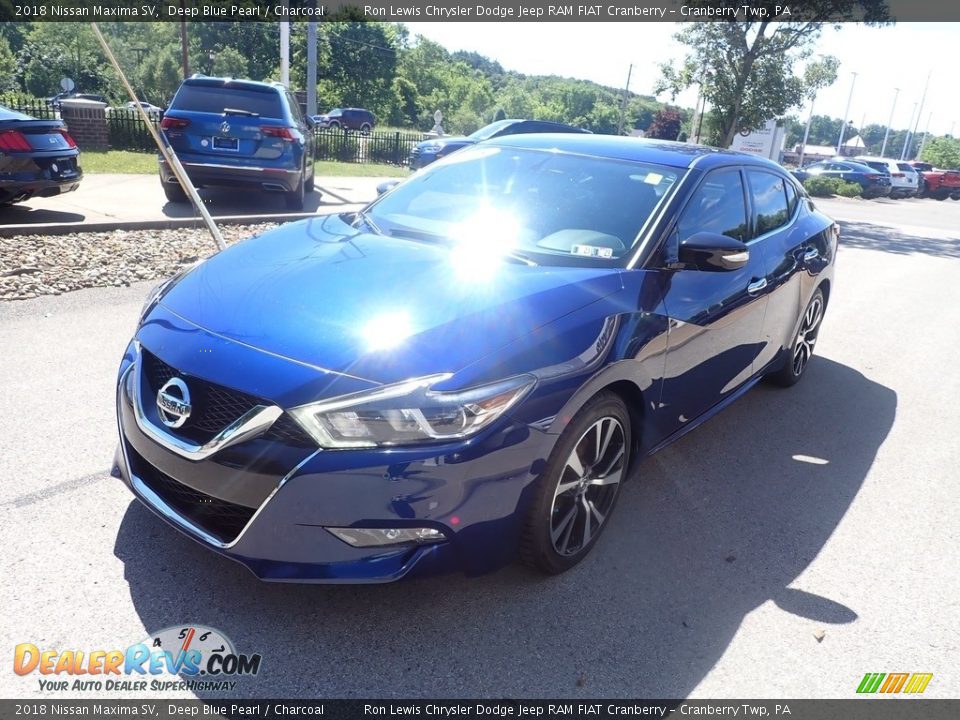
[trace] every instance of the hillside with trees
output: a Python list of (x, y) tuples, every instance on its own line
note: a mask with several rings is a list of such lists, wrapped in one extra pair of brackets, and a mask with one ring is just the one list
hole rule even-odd
[[(412, 37), (404, 24), (353, 21), (349, 17), (343, 21), (318, 23), (318, 109), (322, 111), (339, 106), (358, 106), (372, 109), (381, 125), (424, 130), (431, 128), (435, 110), (442, 110), (447, 132), (468, 133), (501, 116), (552, 120), (577, 125), (599, 133), (617, 132), (623, 91), (589, 81), (551, 76), (529, 76), (503, 68), (497, 61), (473, 52), (453, 52), (421, 36)], [(128, 100), (87, 24), (79, 23), (5, 23), (0, 32), (0, 91), (18, 90), (36, 97), (49, 97), (60, 91), (60, 78), (72, 77), (79, 92), (103, 94), (114, 105)], [(254, 22), (218, 23), (188, 22), (189, 72), (267, 80), (279, 80), (279, 24)], [(161, 106), (167, 105), (182, 77), (179, 23), (105, 23), (100, 25), (141, 98)], [(666, 107), (651, 96), (629, 93), (624, 112), (624, 131), (648, 128)], [(305, 23), (291, 25), (291, 89), (305, 90), (307, 57)], [(668, 120), (689, 121), (690, 112), (672, 107)], [(634, 85), (652, 87), (653, 78), (639, 78)], [(675, 128), (675, 123), (661, 122), (658, 127)]]

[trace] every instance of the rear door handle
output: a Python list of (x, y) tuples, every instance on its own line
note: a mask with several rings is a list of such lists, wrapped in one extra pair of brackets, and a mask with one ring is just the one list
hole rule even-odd
[(803, 257), (803, 261), (810, 262), (814, 260), (819, 256), (819, 251), (815, 248), (809, 248), (804, 252)]
[(761, 278), (750, 283), (747, 287), (748, 293), (753, 294), (759, 293), (761, 291), (767, 286), (767, 282), (766, 278)]

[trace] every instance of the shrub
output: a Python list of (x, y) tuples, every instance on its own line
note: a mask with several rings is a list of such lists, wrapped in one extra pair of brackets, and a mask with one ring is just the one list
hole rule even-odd
[(837, 186), (835, 192), (842, 197), (856, 197), (861, 195), (862, 189), (860, 185), (856, 183), (847, 182), (842, 180), (835, 181)]
[(803, 181), (803, 186), (810, 195), (816, 197), (830, 197), (836, 193), (838, 182), (832, 178), (817, 176), (812, 176)]

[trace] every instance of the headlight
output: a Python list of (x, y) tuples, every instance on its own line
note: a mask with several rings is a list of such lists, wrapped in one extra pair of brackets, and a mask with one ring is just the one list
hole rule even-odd
[(145, 300), (141, 309), (138, 324), (143, 322), (146, 316), (153, 308), (171, 287), (181, 280), (185, 275), (199, 264), (199, 262), (195, 262), (181, 269), (171, 277), (155, 285), (149, 292)]
[(451, 375), (436, 375), (407, 381), (369, 391), (298, 407), (289, 411), (297, 421), (323, 448), (356, 448), (407, 445), (466, 438), (488, 426), (515, 404), (534, 386), (535, 377), (524, 375), (462, 391), (450, 392), (431, 391), (429, 387), (446, 379)]

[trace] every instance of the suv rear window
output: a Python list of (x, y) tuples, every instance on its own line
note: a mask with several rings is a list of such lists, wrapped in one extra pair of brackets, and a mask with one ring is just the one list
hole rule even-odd
[(226, 108), (242, 110), (266, 118), (282, 119), (284, 116), (279, 94), (273, 90), (260, 91), (243, 88), (183, 84), (171, 104), (171, 109), (222, 114)]
[(908, 171), (917, 172), (916, 168), (906, 163), (898, 163), (897, 166), (901, 171)]
[(889, 174), (889, 169), (886, 163), (879, 162), (875, 161), (863, 161), (864, 164), (885, 174)]

